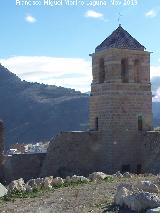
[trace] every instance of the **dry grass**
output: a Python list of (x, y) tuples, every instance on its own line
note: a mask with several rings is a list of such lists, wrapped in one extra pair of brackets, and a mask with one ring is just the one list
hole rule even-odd
[(104, 213), (119, 212), (130, 213), (130, 211), (125, 209), (121, 209), (117, 206), (113, 206), (113, 199), (116, 189), (117, 185), (121, 183), (129, 183), (134, 184), (140, 180), (151, 180), (155, 182), (157, 178), (156, 176), (150, 175), (144, 176), (140, 176), (134, 175), (133, 178), (115, 178), (112, 180), (108, 180), (97, 182), (93, 182), (86, 184), (71, 185), (66, 187), (61, 187), (50, 191), (46, 191), (43, 193), (38, 193), (31, 198), (29, 197), (21, 199), (20, 198), (14, 199), (14, 202), (10, 201), (5, 203), (4, 201), (0, 203), (0, 212), (13, 213), (27, 213), (31, 212), (38, 213), (85, 213), (89, 212), (96, 213)]

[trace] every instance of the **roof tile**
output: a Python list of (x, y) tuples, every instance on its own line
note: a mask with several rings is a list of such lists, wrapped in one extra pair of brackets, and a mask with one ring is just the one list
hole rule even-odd
[(97, 46), (95, 50), (96, 52), (104, 49), (113, 48), (131, 49), (136, 50), (140, 50), (144, 51), (145, 47), (142, 45), (134, 38), (125, 30), (119, 24), (119, 27), (108, 37), (99, 45)]

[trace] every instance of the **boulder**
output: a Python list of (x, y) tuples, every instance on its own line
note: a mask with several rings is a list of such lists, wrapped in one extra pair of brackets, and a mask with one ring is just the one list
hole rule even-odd
[(52, 186), (59, 186), (64, 184), (64, 180), (62, 178), (58, 177), (57, 177), (53, 179), (52, 182)]
[(20, 179), (12, 181), (8, 186), (8, 190), (9, 192), (16, 191), (26, 191), (24, 180), (21, 178)]
[(123, 187), (124, 187), (130, 191), (132, 192), (134, 189), (133, 190), (133, 185), (129, 183), (122, 183), (118, 185), (117, 190), (117, 191), (121, 189)]
[(160, 206), (160, 198), (155, 194), (147, 192), (137, 192), (139, 193), (132, 194), (124, 197), (124, 202), (123, 202), (125, 206), (126, 206), (133, 211), (139, 212), (143, 210), (145, 210), (149, 208), (155, 208)]
[(123, 187), (120, 187), (118, 188), (116, 193), (114, 199), (115, 204), (118, 205), (123, 206), (124, 205), (125, 197), (127, 197), (130, 193), (130, 191), (126, 188), (122, 186)]
[(122, 183), (124, 184), (120, 184), (117, 188), (117, 190), (114, 198), (115, 204), (122, 206), (125, 206), (133, 211), (138, 212), (148, 209), (156, 208), (160, 206), (160, 197), (155, 193), (153, 193), (141, 191), (130, 184), (128, 184)]
[(29, 188), (31, 187), (33, 189), (37, 189), (38, 187), (36, 181), (36, 179), (31, 179), (26, 183), (26, 187)]
[(53, 180), (53, 176), (49, 176), (51, 177), (45, 177), (44, 180), (43, 184), (44, 188), (49, 189), (53, 188), (52, 187)]
[(0, 182), (0, 197), (2, 197), (8, 193), (8, 191)]
[(113, 176), (121, 178), (124, 176), (119, 172), (121, 171), (117, 171)]
[(43, 187), (44, 183), (44, 179), (42, 178), (39, 178), (35, 179), (31, 179), (26, 183), (26, 187), (29, 188), (31, 187), (33, 189), (39, 189)]
[(132, 178), (132, 176), (129, 172), (125, 172), (123, 175), (123, 177), (128, 178)]
[(89, 182), (89, 179), (83, 176), (77, 176), (75, 175), (71, 177), (71, 181), (72, 183), (85, 182)]
[(26, 184), (25, 186), (26, 190), (26, 192), (32, 192), (33, 190), (33, 189), (30, 185)]
[(157, 185), (154, 184), (150, 181), (141, 181), (135, 186), (140, 190), (141, 190), (152, 193), (158, 193), (159, 190)]
[(104, 180), (107, 176), (105, 173), (101, 172), (95, 172), (91, 174), (90, 173), (89, 178), (91, 181)]
[(131, 194), (133, 193), (129, 194), (128, 196), (124, 197), (124, 200), (123, 205), (128, 208), (130, 209), (134, 209), (135, 201), (135, 194)]
[(44, 182), (44, 178), (37, 178), (36, 180), (35, 178), (35, 183), (39, 189), (40, 188), (43, 187)]
[(160, 207), (156, 208), (147, 210), (147, 212), (145, 213), (160, 213)]
[(71, 177), (69, 176), (68, 175), (65, 179), (65, 183), (66, 183), (70, 184), (71, 182)]

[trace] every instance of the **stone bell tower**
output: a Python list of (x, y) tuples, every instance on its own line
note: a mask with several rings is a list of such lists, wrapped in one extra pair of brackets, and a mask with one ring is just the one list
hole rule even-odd
[(90, 108), (90, 129), (100, 132), (103, 136), (103, 144), (107, 144), (103, 148), (106, 149), (106, 155), (110, 155), (110, 171), (123, 170), (121, 171), (130, 170), (141, 170), (141, 157), (143, 150), (140, 149), (140, 142), (138, 137), (143, 131), (152, 130), (152, 99), (150, 77), (150, 53), (146, 51), (144, 46), (143, 46), (119, 25), (119, 27), (95, 49), (95, 53), (92, 54), (92, 71), (93, 79), (91, 87)]

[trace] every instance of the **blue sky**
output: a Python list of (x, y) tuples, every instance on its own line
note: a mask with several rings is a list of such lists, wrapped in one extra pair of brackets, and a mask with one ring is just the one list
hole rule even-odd
[[(151, 77), (160, 76), (160, 44), (159, 40), (160, 34), (160, 4), (159, 0), (137, 0), (137, 5), (133, 6), (123, 6), (124, 0), (120, 0), (122, 5), (118, 6), (112, 5), (111, 0), (101, 1), (92, 1), (88, 0), (84, 1), (84, 6), (76, 5), (73, 6), (65, 4), (65, 0), (60, 0), (62, 6), (44, 6), (44, 0), (40, 0), (41, 6), (33, 6), (33, 0), (28, 1), (32, 6), (22, 6), (23, 1), (17, 1), (21, 6), (16, 5), (16, 0), (1, 0), (0, 5), (0, 25), (1, 29), (0, 38), (0, 62), (23, 79), (30, 81), (34, 81), (70, 87), (83, 91), (88, 91), (91, 83), (91, 60), (88, 54), (94, 52), (95, 47), (99, 44), (118, 27), (118, 13), (122, 14), (120, 21), (123, 27), (142, 44), (146, 47), (148, 51), (154, 52), (151, 56)], [(89, 2), (96, 3), (104, 2), (107, 6), (87, 6)], [(136, 3), (136, 0), (128, 0), (131, 2)], [(54, 4), (55, 0), (49, 0)]]

